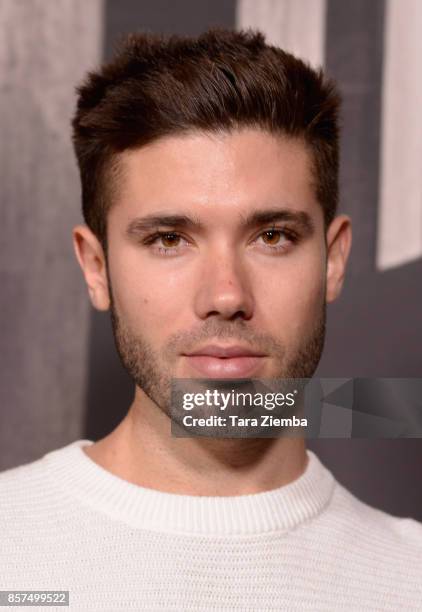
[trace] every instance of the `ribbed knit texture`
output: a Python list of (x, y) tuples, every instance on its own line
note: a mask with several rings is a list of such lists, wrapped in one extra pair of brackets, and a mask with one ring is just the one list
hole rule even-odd
[(84, 453), (81, 447), (93, 443), (87, 439), (49, 453), (38, 461), (0, 473), (0, 590), (70, 590), (70, 610), (169, 610), (315, 611), (422, 611), (422, 524), (412, 519), (394, 517), (365, 504), (340, 485), (312, 451), (307, 450), (308, 460), (305, 472), (294, 482), (274, 490), (256, 494), (228, 497), (200, 497), (171, 494), (140, 487), (120, 479), (99, 466)]

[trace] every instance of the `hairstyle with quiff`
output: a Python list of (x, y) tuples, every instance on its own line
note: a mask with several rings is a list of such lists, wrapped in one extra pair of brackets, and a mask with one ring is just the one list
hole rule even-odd
[(119, 153), (140, 147), (164, 136), (182, 134), (197, 130), (212, 132), (225, 131), (243, 127), (259, 127), (272, 133), (301, 139), (311, 151), (313, 164), (313, 182), (317, 198), (322, 207), (326, 228), (335, 216), (338, 198), (339, 138), (338, 118), (341, 98), (334, 82), (323, 75), (322, 69), (315, 70), (299, 59), (279, 48), (266, 44), (264, 35), (258, 30), (234, 30), (212, 28), (197, 37), (167, 36), (148, 33), (132, 33), (120, 40), (113, 59), (95, 71), (91, 71), (76, 90), (78, 95), (76, 112), (72, 120), (73, 142), (81, 177), (83, 217), (106, 250), (107, 242), (107, 213), (116, 197), (119, 184)]

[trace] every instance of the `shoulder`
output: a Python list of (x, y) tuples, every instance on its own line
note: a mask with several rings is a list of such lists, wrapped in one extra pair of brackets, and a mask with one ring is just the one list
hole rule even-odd
[(54, 502), (59, 502), (54, 493), (54, 486), (49, 480), (45, 456), (37, 460), (5, 471), (0, 473), (0, 523), (2, 527), (2, 546), (0, 552), (0, 565), (4, 574), (9, 577), (13, 574), (13, 567), (18, 563), (23, 551), (36, 550), (40, 549), (41, 540), (49, 534), (53, 514)]
[(358, 548), (363, 555), (366, 548), (370, 551), (383, 551), (390, 547), (392, 551), (412, 551), (421, 556), (422, 548), (422, 523), (413, 518), (396, 516), (367, 503), (361, 499), (337, 480), (329, 469), (313, 452), (311, 456), (319, 474), (318, 483), (319, 488), (329, 474), (332, 485), (327, 496), (325, 510), (320, 515), (318, 521), (318, 528), (324, 531), (327, 536), (331, 535), (333, 539), (346, 545), (352, 550)]
[(63, 494), (60, 484), (60, 476), (68, 467), (75, 449), (81, 444), (79, 440), (66, 446), (51, 451), (34, 461), (0, 472), (0, 518), (2, 525), (21, 525), (25, 522), (30, 522), (33, 526), (38, 518), (41, 522), (47, 513), (57, 506)]
[(337, 481), (329, 509), (324, 520), (331, 522), (330, 528), (327, 523), (325, 527), (330, 529), (338, 546), (343, 548), (351, 565), (360, 565), (372, 571), (382, 579), (403, 579), (413, 584), (418, 583), (422, 595), (422, 523), (410, 517), (398, 517), (365, 503)]
[(333, 508), (340, 514), (351, 519), (351, 527), (355, 535), (360, 533), (365, 534), (368, 538), (372, 534), (373, 538), (381, 537), (401, 545), (409, 545), (421, 549), (422, 547), (422, 523), (410, 517), (398, 517), (366, 503), (353, 494), (337, 481), (333, 497)]
[(312, 537), (307, 544), (317, 556), (330, 583), (338, 584), (352, 601), (356, 596), (362, 604), (359, 609), (368, 609), (368, 602), (374, 605), (374, 609), (421, 609), (422, 601), (422, 523), (410, 517), (397, 517), (364, 502), (336, 481), (330, 501), (315, 523)]
[(13, 492), (18, 495), (28, 485), (36, 485), (40, 478), (43, 478), (45, 471), (45, 458), (47, 454), (36, 460), (0, 472), (0, 489), (2, 493), (1, 500), (4, 504), (11, 501), (4, 497), (5, 494)]
[(45, 501), (51, 488), (50, 480), (48, 474), (48, 463), (45, 455), (37, 460), (0, 472), (0, 516), (2, 523), (13, 522), (31, 512), (34, 517), (36, 513), (37, 508), (41, 506)]

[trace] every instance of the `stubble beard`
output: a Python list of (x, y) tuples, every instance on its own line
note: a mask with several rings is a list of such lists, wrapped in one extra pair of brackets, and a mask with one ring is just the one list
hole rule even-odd
[(242, 321), (234, 323), (214, 320), (198, 334), (188, 338), (186, 333), (171, 336), (161, 356), (141, 334), (136, 334), (127, 326), (118, 313), (110, 289), (110, 313), (115, 345), (123, 366), (133, 381), (149, 398), (160, 409), (169, 417), (171, 413), (171, 400), (172, 378), (174, 379), (173, 367), (180, 356), (180, 348), (189, 345), (193, 348), (210, 338), (229, 338), (233, 341), (243, 341), (253, 347), (268, 352), (279, 365), (279, 369), (272, 374), (271, 379), (307, 379), (313, 376), (320, 360), (324, 347), (326, 328), (326, 302), (324, 301), (311, 333), (303, 339), (295, 354), (286, 360), (286, 350), (270, 336), (253, 332)]

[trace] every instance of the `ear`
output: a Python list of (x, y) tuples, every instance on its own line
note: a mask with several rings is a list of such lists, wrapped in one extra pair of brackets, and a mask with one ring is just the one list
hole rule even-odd
[(326, 303), (333, 302), (339, 295), (343, 286), (346, 267), (352, 243), (352, 237), (351, 218), (345, 215), (338, 215), (331, 223), (327, 231), (326, 237), (327, 243), (326, 293)]
[(107, 275), (106, 270), (106, 261), (103, 249), (99, 241), (90, 229), (86, 226), (80, 225), (73, 228), (73, 243), (76, 256), (84, 275), (92, 305), (98, 310), (108, 310), (110, 305), (110, 300)]

